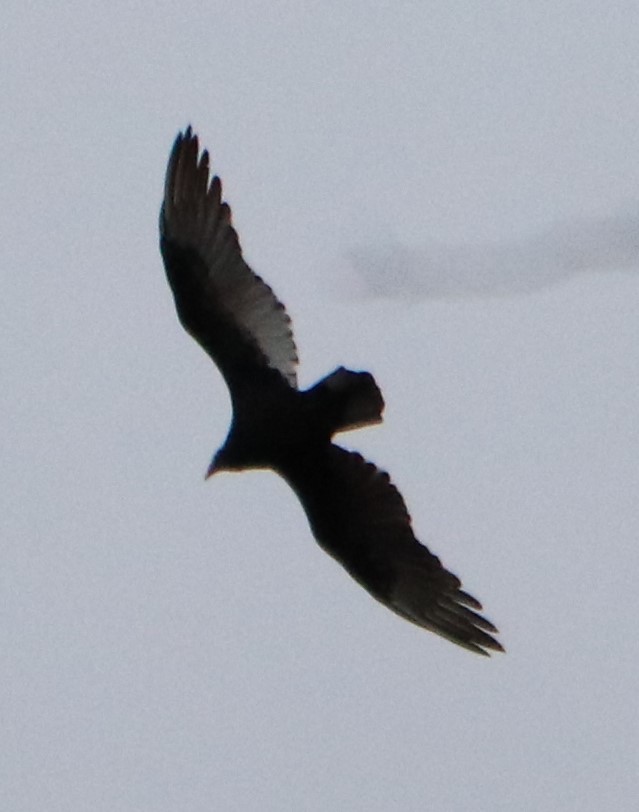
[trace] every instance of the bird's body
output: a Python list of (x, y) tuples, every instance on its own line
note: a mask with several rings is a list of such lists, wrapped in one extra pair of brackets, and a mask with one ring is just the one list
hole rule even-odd
[(440, 560), (415, 539), (405, 503), (387, 475), (355, 453), (347, 451), (331, 442), (336, 433), (380, 422), (384, 404), (381, 394), (370, 372), (354, 372), (341, 367), (304, 392), (297, 388), (296, 374), (297, 354), (287, 313), (272, 291), (244, 262), (228, 205), (221, 199), (221, 183), (216, 176), (209, 181), (209, 153), (199, 154), (198, 138), (188, 129), (177, 138), (170, 157), (160, 218), (161, 250), (181, 323), (218, 365), (229, 387), (234, 415), (225, 443), (213, 458), (208, 472), (268, 468), (283, 476), (301, 501), (316, 539), (372, 595), (400, 615), (471, 650), (485, 654), (503, 647), (490, 635), (497, 629), (474, 610), (481, 610), (481, 604), (462, 590), (460, 580), (441, 566)]

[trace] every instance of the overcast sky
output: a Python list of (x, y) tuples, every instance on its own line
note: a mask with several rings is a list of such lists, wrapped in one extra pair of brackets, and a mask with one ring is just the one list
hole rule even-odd
[[(17, 812), (204, 812), (212, 809), (487, 812), (635, 810), (639, 789), (638, 635), (639, 503), (639, 159), (639, 5), (628, 2), (263, 2), (26, 3), (7, 0), (0, 34), (2, 181), (0, 185), (2, 516), (0, 584), (0, 808)], [(250, 264), (274, 286), (294, 319), (305, 387), (341, 363), (374, 372), (388, 403), (384, 425), (342, 438), (391, 473), (407, 500), (418, 536), (461, 578), (499, 628), (508, 654), (482, 659), (404, 622), (371, 599), (315, 544), (295, 496), (272, 473), (226, 475), (202, 481), (208, 462), (228, 431), (229, 398), (217, 369), (178, 324), (157, 247), (157, 219), (166, 162), (173, 138), (191, 122), (213, 155)]]

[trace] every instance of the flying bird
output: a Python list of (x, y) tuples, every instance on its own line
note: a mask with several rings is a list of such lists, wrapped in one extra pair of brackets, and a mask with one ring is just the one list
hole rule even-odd
[(233, 410), (231, 426), (225, 441), (212, 460), (206, 476), (219, 472), (269, 468), (281, 476), (296, 493), (306, 513), (312, 531), (320, 546), (375, 598), (402, 617), (465, 648), (483, 654), (504, 649), (494, 637), (496, 626), (480, 615), (482, 604), (461, 588), (461, 583), (414, 535), (405, 502), (387, 474), (355, 452), (346, 450), (333, 443), (334, 434), (381, 422), (384, 401), (371, 373), (338, 368), (304, 392), (297, 388), (296, 368), (298, 361), (289, 315), (270, 287), (250, 269), (243, 257), (228, 204), (222, 200), (221, 180), (210, 176), (208, 151), (200, 152), (198, 139), (190, 127), (178, 135), (169, 158), (160, 217), (160, 249), (181, 324), (217, 364), (229, 388)]

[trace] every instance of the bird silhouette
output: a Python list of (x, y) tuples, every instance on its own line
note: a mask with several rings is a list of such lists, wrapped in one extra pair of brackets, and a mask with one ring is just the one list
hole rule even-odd
[(481, 603), (461, 589), (461, 583), (414, 535), (405, 502), (387, 474), (355, 452), (345, 450), (331, 441), (336, 433), (381, 422), (384, 401), (371, 373), (338, 368), (306, 391), (298, 390), (296, 377), (297, 355), (289, 315), (270, 287), (245, 263), (218, 176), (210, 177), (208, 151), (200, 152), (198, 139), (190, 127), (178, 135), (169, 158), (160, 217), (160, 249), (181, 324), (217, 364), (229, 388), (233, 410), (231, 426), (225, 441), (213, 458), (207, 472), (271, 469), (284, 478), (299, 498), (318, 544), (350, 573), (372, 596), (402, 617), (472, 651), (483, 654), (504, 649), (494, 637), (496, 626), (480, 615)]

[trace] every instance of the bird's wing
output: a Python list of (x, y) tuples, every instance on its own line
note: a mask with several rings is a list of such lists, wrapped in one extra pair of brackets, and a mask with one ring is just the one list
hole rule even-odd
[(461, 589), (461, 581), (442, 566), (440, 560), (415, 538), (405, 502), (387, 474), (363, 459), (361, 455), (332, 445), (303, 460), (292, 461), (279, 470), (297, 494), (306, 512), (315, 537), (323, 548), (344, 566), (351, 575), (379, 601), (406, 619), (477, 653), (488, 654), (487, 650), (502, 651), (502, 646), (490, 635), (498, 630), (478, 613), (483, 608), (477, 600)]
[(168, 279), (174, 294), (178, 314), (185, 329), (196, 339), (219, 366), (233, 394), (234, 387), (276, 371), (292, 386), (296, 386), (297, 356), (289, 316), (268, 285), (250, 269), (243, 258), (237, 235), (231, 223), (231, 210), (222, 199), (221, 181), (216, 175), (209, 181), (209, 156), (205, 150), (200, 157), (198, 139), (189, 128), (177, 137), (169, 159), (160, 218), (160, 244)]

